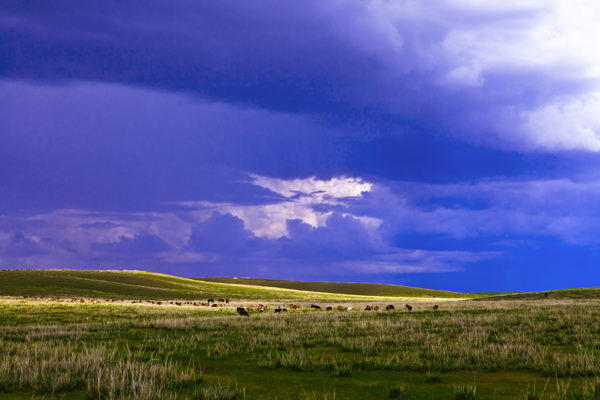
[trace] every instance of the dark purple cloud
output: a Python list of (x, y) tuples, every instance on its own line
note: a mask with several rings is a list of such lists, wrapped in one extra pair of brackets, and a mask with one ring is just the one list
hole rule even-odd
[[(594, 139), (585, 136), (547, 140), (527, 124), (529, 120), (546, 125), (550, 116), (530, 113), (574, 102), (584, 109), (591, 104), (583, 97), (598, 88), (598, 80), (587, 72), (595, 58), (585, 58), (585, 48), (566, 59), (556, 55), (578, 48), (538, 35), (535, 28), (562, 26), (573, 41), (582, 25), (558, 19), (560, 8), (547, 5), (497, 7), (445, 1), (435, 6), (409, 2), (403, 4), (350, 2), (329, 4), (313, 1), (298, 3), (264, 2), (244, 4), (226, 2), (210, 3), (169, 2), (83, 3), (65, 1), (52, 4), (8, 1), (3, 4), (0, 39), (4, 52), (0, 73), (6, 77), (51, 82), (78, 80), (119, 83), (196, 95), (206, 99), (276, 111), (313, 115), (331, 125), (357, 128), (375, 135), (438, 134), (465, 137), (470, 141), (503, 147), (598, 148)], [(554, 110), (566, 119), (575, 117), (564, 110)]]
[[(600, 116), (599, 65), (595, 41), (600, 8), (590, 3), (572, 4), (558, 0), (528, 4), (509, 1), (499, 4), (446, 0), (430, 4), (410, 0), (399, 2), (199, 2), (146, 2), (4, 1), (0, 9), (0, 268), (28, 267), (135, 268), (189, 275), (231, 275), (321, 279), (384, 281), (461, 290), (537, 288), (530, 279), (544, 275), (544, 287), (561, 284), (565, 267), (595, 272), (600, 221), (597, 209)], [(569, 284), (586, 284), (573, 278)]]

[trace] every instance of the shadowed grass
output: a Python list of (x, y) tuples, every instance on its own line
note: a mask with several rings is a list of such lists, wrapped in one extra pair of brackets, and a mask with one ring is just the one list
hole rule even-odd
[(290, 289), (306, 291), (321, 292), (365, 296), (406, 297), (411, 297), (428, 299), (439, 298), (477, 298), (482, 296), (476, 294), (460, 293), (429, 289), (394, 285), (361, 283), (325, 282), (314, 282), (298, 281), (278, 280), (254, 278), (242, 278), (213, 277), (209, 278), (194, 278), (194, 279), (207, 282), (227, 283)]
[(540, 300), (575, 300), (600, 299), (600, 288), (574, 288), (570, 289), (565, 289), (526, 293), (515, 293), (491, 295), (478, 299), (485, 301), (517, 301)]
[[(256, 286), (237, 283), (225, 283), (211, 282), (140, 271), (99, 271), (77, 270), (0, 270), (0, 296), (45, 296), (155, 300), (193, 300), (214, 298), (276, 300), (301, 299), (310, 300), (355, 300), (412, 298), (413, 295), (423, 299), (421, 292), (427, 290), (402, 287), (394, 296), (380, 296), (376, 290), (371, 295), (367, 289), (363, 294), (343, 294), (276, 287)], [(462, 296), (456, 293), (436, 291), (429, 291), (438, 294), (440, 298), (456, 299)]]

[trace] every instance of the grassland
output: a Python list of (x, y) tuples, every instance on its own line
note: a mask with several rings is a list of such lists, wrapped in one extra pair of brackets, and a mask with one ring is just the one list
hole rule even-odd
[(600, 299), (600, 288), (576, 288), (572, 289), (563, 289), (547, 291), (526, 293), (517, 293), (495, 294), (490, 296), (478, 298), (481, 300), (492, 301), (519, 301), (542, 300), (579, 300)]
[(477, 298), (482, 296), (474, 294), (453, 292), (404, 286), (380, 284), (354, 283), (294, 281), (251, 278), (212, 277), (210, 278), (194, 278), (201, 281), (209, 282), (235, 284), (290, 289), (303, 291), (322, 292), (347, 295), (370, 296), (397, 297), (404, 297), (430, 299), (433, 298)]
[(333, 293), (345, 295), (368, 296), (399, 297), (421, 298), (426, 299), (436, 298), (465, 299), (477, 298), (481, 297), (475, 294), (450, 292), (441, 290), (425, 289), (407, 286), (389, 285), (370, 283), (325, 282), (315, 282), (289, 281), (272, 279), (250, 278), (228, 278), (221, 277), (217, 278), (194, 278), (204, 282), (228, 283), (232, 284), (269, 287), (307, 291)]
[(430, 302), (413, 303), (414, 311), (364, 312), (365, 302), (343, 302), (346, 311), (317, 311), (302, 303), (301, 309), (282, 314), (272, 313), (275, 303), (267, 304), (267, 313), (251, 313), (249, 318), (237, 316), (234, 306), (249, 306), (250, 301), (239, 301), (229, 307), (158, 306), (147, 303), (86, 303), (61, 301), (0, 299), (0, 397), (4, 399), (204, 399), (362, 399), (387, 398), (396, 386), (403, 388), (402, 399), (456, 399), (455, 390), (466, 390), (475, 384), (478, 399), (524, 399), (536, 389), (542, 399), (580, 399), (585, 390), (591, 393), (600, 375), (600, 303), (596, 300), (560, 300), (521, 302), (445, 302), (438, 311), (433, 311)]
[[(154, 300), (196, 300), (220, 297), (235, 299), (278, 300), (380, 300), (411, 299), (417, 297), (423, 299), (436, 297), (440, 300), (479, 297), (474, 295), (402, 287), (396, 292), (388, 291), (383, 293), (376, 291), (361, 290), (361, 293), (343, 293), (280, 287), (270, 287), (263, 285), (251, 285), (240, 283), (227, 283), (204, 281), (178, 277), (162, 274), (139, 271), (92, 271), (70, 270), (0, 270), (0, 296), (21, 296), (36, 297), (43, 296)], [(375, 286), (390, 286), (388, 285), (371, 285)], [(410, 294), (409, 289), (415, 293)], [(315, 286), (314, 289), (322, 289)]]
[[(227, 283), (197, 282), (157, 274), (135, 273), (73, 273), (67, 283), (57, 281), (59, 274), (30, 275), (31, 271), (14, 271), (23, 275), (20, 280), (0, 272), (0, 288), (11, 295), (0, 298), (0, 398), (9, 400), (54, 399), (74, 400), (95, 399), (280, 399), (469, 399), (584, 400), (600, 398), (600, 302), (592, 288), (585, 298), (570, 299), (533, 297), (512, 301), (509, 296), (459, 301), (411, 300), (412, 312), (404, 312), (405, 299), (352, 295), (330, 296), (283, 288), (285, 295), (273, 294), (272, 287), (233, 285), (230, 304), (220, 307), (201, 307), (190, 304), (152, 304), (151, 297), (182, 299), (187, 289), (190, 301), (216, 292), (208, 284), (229, 287)], [(305, 295), (294, 300), (302, 308), (279, 313), (273, 312), (291, 292)], [(261, 302), (265, 312), (251, 312), (249, 317), (238, 316), (236, 307), (255, 306)], [(13, 292), (33, 281), (42, 286), (31, 288), (36, 298)], [(148, 302), (111, 301), (108, 292), (129, 299), (147, 296)], [(78, 290), (58, 299), (56, 290)], [(364, 311), (365, 305), (380, 305), (379, 312)], [(309, 307), (313, 302), (322, 306), (322, 311)], [(54, 291), (42, 285), (55, 282)], [(387, 304), (396, 305), (394, 310), (384, 311)], [(84, 303), (71, 297), (86, 297)]]

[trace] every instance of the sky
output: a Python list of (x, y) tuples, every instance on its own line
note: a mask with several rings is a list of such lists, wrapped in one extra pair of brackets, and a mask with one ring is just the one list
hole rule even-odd
[(138, 269), (191, 277), (230, 276), (301, 280), (387, 283), (466, 292), (501, 291), (532, 291), (600, 285), (600, 53), (598, 49), (600, 3), (595, 0), (561, 0), (315, 1), (240, 1), (192, 2), (180, 0), (82, 1), (3, 0), (0, 4), (0, 268)]

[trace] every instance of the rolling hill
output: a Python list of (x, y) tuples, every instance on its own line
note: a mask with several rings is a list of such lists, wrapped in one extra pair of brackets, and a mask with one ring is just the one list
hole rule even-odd
[[(518, 300), (522, 301), (531, 300), (542, 300), (546, 299), (561, 300), (567, 300), (571, 299), (575, 300), (590, 299), (600, 299), (600, 288), (595, 288), (581, 288), (563, 289), (535, 292), (523, 293), (523, 292), (504, 294), (493, 295), (480, 298), (475, 300), (494, 301), (514, 301)], [(545, 296), (546, 292), (548, 296)]]
[[(421, 298), (456, 299), (478, 297), (473, 295), (413, 288), (398, 286), (396, 292), (391, 285), (350, 284), (308, 285), (313, 283), (299, 282), (297, 288), (292, 287), (295, 282), (288, 281), (287, 287), (266, 286), (267, 280), (260, 285), (237, 282), (232, 283), (183, 278), (163, 274), (138, 271), (92, 270), (68, 270), (0, 270), (0, 296), (41, 296), (102, 298), (113, 299), (138, 299), (142, 300), (163, 299), (201, 300), (214, 297), (235, 299), (288, 300), (306, 301), (317, 300), (396, 300)], [(351, 293), (342, 293), (344, 289)], [(384, 286), (385, 291), (379, 287)]]
[(478, 298), (483, 296), (474, 294), (462, 293), (395, 285), (381, 284), (357, 283), (296, 281), (264, 279), (256, 278), (241, 278), (213, 277), (211, 278), (193, 278), (196, 280), (207, 282), (222, 283), (255, 286), (290, 289), (303, 291), (322, 292), (348, 295), (367, 296), (402, 297), (425, 298), (458, 298), (462, 299), (471, 298)]

